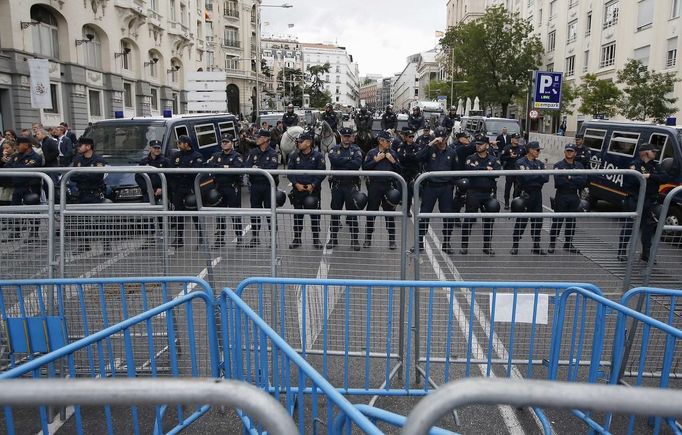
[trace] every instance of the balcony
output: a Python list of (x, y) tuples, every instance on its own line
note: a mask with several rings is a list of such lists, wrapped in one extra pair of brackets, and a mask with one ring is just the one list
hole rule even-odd
[(222, 45), (223, 47), (230, 48), (240, 48), (241, 46), (241, 42), (237, 40), (229, 39), (224, 39)]
[(238, 10), (226, 9), (224, 12), (224, 17), (229, 18), (235, 19), (239, 19), (239, 17), (240, 15)]

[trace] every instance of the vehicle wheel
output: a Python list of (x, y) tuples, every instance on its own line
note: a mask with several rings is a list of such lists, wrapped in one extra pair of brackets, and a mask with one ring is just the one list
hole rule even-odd
[[(672, 226), (678, 226), (682, 225), (682, 208), (674, 205), (669, 208), (665, 224)], [(662, 240), (673, 245), (678, 247), (682, 247), (682, 232), (676, 231), (664, 231), (662, 235)]]

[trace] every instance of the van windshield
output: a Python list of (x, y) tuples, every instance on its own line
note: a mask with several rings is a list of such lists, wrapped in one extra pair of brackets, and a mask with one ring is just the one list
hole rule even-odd
[(101, 156), (110, 164), (117, 165), (138, 164), (141, 159), (147, 155), (148, 151), (148, 145), (151, 140), (158, 140), (163, 142), (166, 127), (162, 124), (155, 125), (146, 123), (144, 124), (95, 124), (87, 129), (84, 134), (85, 137), (93, 138), (95, 143), (95, 152)]
[(519, 134), (520, 130), (518, 122), (514, 120), (497, 120), (485, 119), (485, 125), (488, 136), (496, 136), (501, 134), (503, 128), (507, 128), (507, 132), (510, 134), (516, 133)]

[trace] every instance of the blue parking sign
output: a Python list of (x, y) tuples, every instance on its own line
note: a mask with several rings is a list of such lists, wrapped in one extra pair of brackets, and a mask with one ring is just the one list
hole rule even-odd
[(560, 109), (561, 95), (562, 73), (558, 72), (536, 71), (534, 108), (539, 109)]

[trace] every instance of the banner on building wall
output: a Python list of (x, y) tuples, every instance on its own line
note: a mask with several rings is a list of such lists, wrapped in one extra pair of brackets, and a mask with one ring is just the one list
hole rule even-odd
[(46, 59), (29, 59), (28, 62), (29, 65), (30, 79), (31, 104), (32, 108), (50, 109), (53, 107), (51, 95), (49, 71), (49, 61)]

